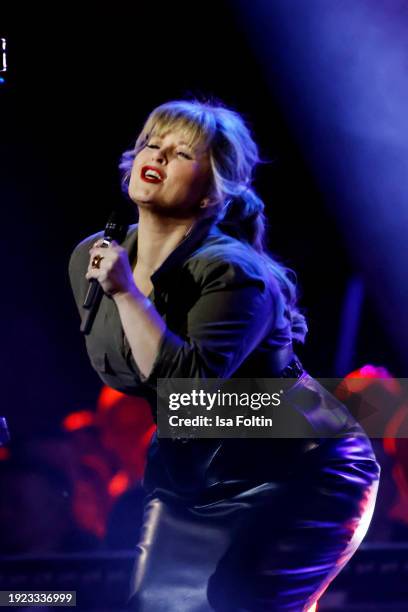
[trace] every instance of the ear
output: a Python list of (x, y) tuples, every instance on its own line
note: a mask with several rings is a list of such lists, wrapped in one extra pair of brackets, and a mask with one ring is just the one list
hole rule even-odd
[(202, 208), (203, 209), (208, 207), (210, 203), (210, 199), (209, 197), (204, 197), (200, 203), (200, 208)]

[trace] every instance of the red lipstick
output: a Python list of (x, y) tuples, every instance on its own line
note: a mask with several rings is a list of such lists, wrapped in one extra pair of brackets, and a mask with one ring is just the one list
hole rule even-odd
[(161, 183), (165, 177), (163, 172), (160, 168), (153, 166), (147, 165), (142, 167), (140, 175), (141, 179), (146, 182), (153, 183)]

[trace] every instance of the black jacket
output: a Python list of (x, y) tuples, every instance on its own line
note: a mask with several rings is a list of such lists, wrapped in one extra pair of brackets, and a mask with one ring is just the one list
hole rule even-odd
[[(156, 401), (155, 389), (158, 378), (269, 378), (277, 376), (286, 364), (281, 362), (282, 347), (291, 346), (291, 328), (285, 300), (278, 282), (270, 272), (264, 260), (248, 245), (224, 233), (209, 220), (198, 223), (190, 234), (171, 254), (151, 278), (154, 288), (149, 297), (167, 325), (152, 371), (146, 380), (141, 376), (123, 332), (114, 300), (104, 296), (90, 334), (86, 339), (87, 350), (93, 366), (104, 383), (124, 393), (143, 396), (149, 400), (155, 417)], [(309, 439), (279, 439), (171, 440), (154, 437), (149, 453), (145, 484), (148, 491), (162, 498), (191, 503), (206, 503), (266, 482), (285, 483), (296, 475), (304, 453), (316, 448), (316, 441)], [(71, 257), (69, 271), (73, 292), (80, 314), (88, 285), (85, 275), (89, 261), (89, 248), (102, 232), (87, 238), (76, 247)], [(128, 250), (130, 262), (134, 265), (137, 248), (137, 226), (132, 226), (123, 245)]]

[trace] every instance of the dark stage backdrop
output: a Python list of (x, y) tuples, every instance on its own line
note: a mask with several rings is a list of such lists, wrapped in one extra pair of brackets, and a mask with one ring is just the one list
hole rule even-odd
[[(13, 436), (54, 429), (68, 411), (92, 407), (101, 386), (86, 357), (77, 314), (68, 284), (67, 267), (70, 252), (80, 239), (103, 228), (109, 212), (121, 196), (117, 166), (121, 152), (132, 145), (147, 113), (156, 105), (170, 99), (187, 97), (217, 98), (244, 114), (251, 124), (265, 162), (257, 172), (257, 188), (266, 201), (270, 227), (270, 249), (298, 272), (303, 306), (308, 316), (310, 332), (306, 346), (298, 351), (307, 369), (316, 376), (331, 376), (338, 339), (341, 306), (347, 281), (356, 270), (347, 255), (329, 203), (320, 193), (303, 150), (302, 154), (269, 77), (281, 68), (271, 55), (268, 80), (253, 51), (230, 3), (219, 1), (212, 3), (110, 3), (106, 9), (99, 3), (92, 8), (76, 7), (69, 3), (42, 10), (38, 6), (3, 23), (1, 35), (7, 35), (9, 50), (9, 80), (0, 88), (1, 120), (1, 171), (0, 192), (2, 216), (1, 319), (2, 370), (1, 414), (7, 415)], [(375, 313), (375, 305), (366, 298), (352, 368), (368, 362), (387, 366), (395, 375), (401, 375), (401, 366)]]

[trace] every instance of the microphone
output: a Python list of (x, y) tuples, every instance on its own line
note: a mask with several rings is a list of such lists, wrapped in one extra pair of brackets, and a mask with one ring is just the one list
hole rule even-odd
[[(97, 280), (92, 278), (89, 282), (88, 290), (82, 307), (87, 311), (83, 319), (80, 330), (84, 335), (89, 335), (102, 298), (104, 294), (102, 287)], [(120, 244), (126, 236), (129, 226), (129, 216), (124, 209), (115, 209), (111, 214), (105, 228), (103, 242), (101, 246), (106, 248), (114, 240)]]

